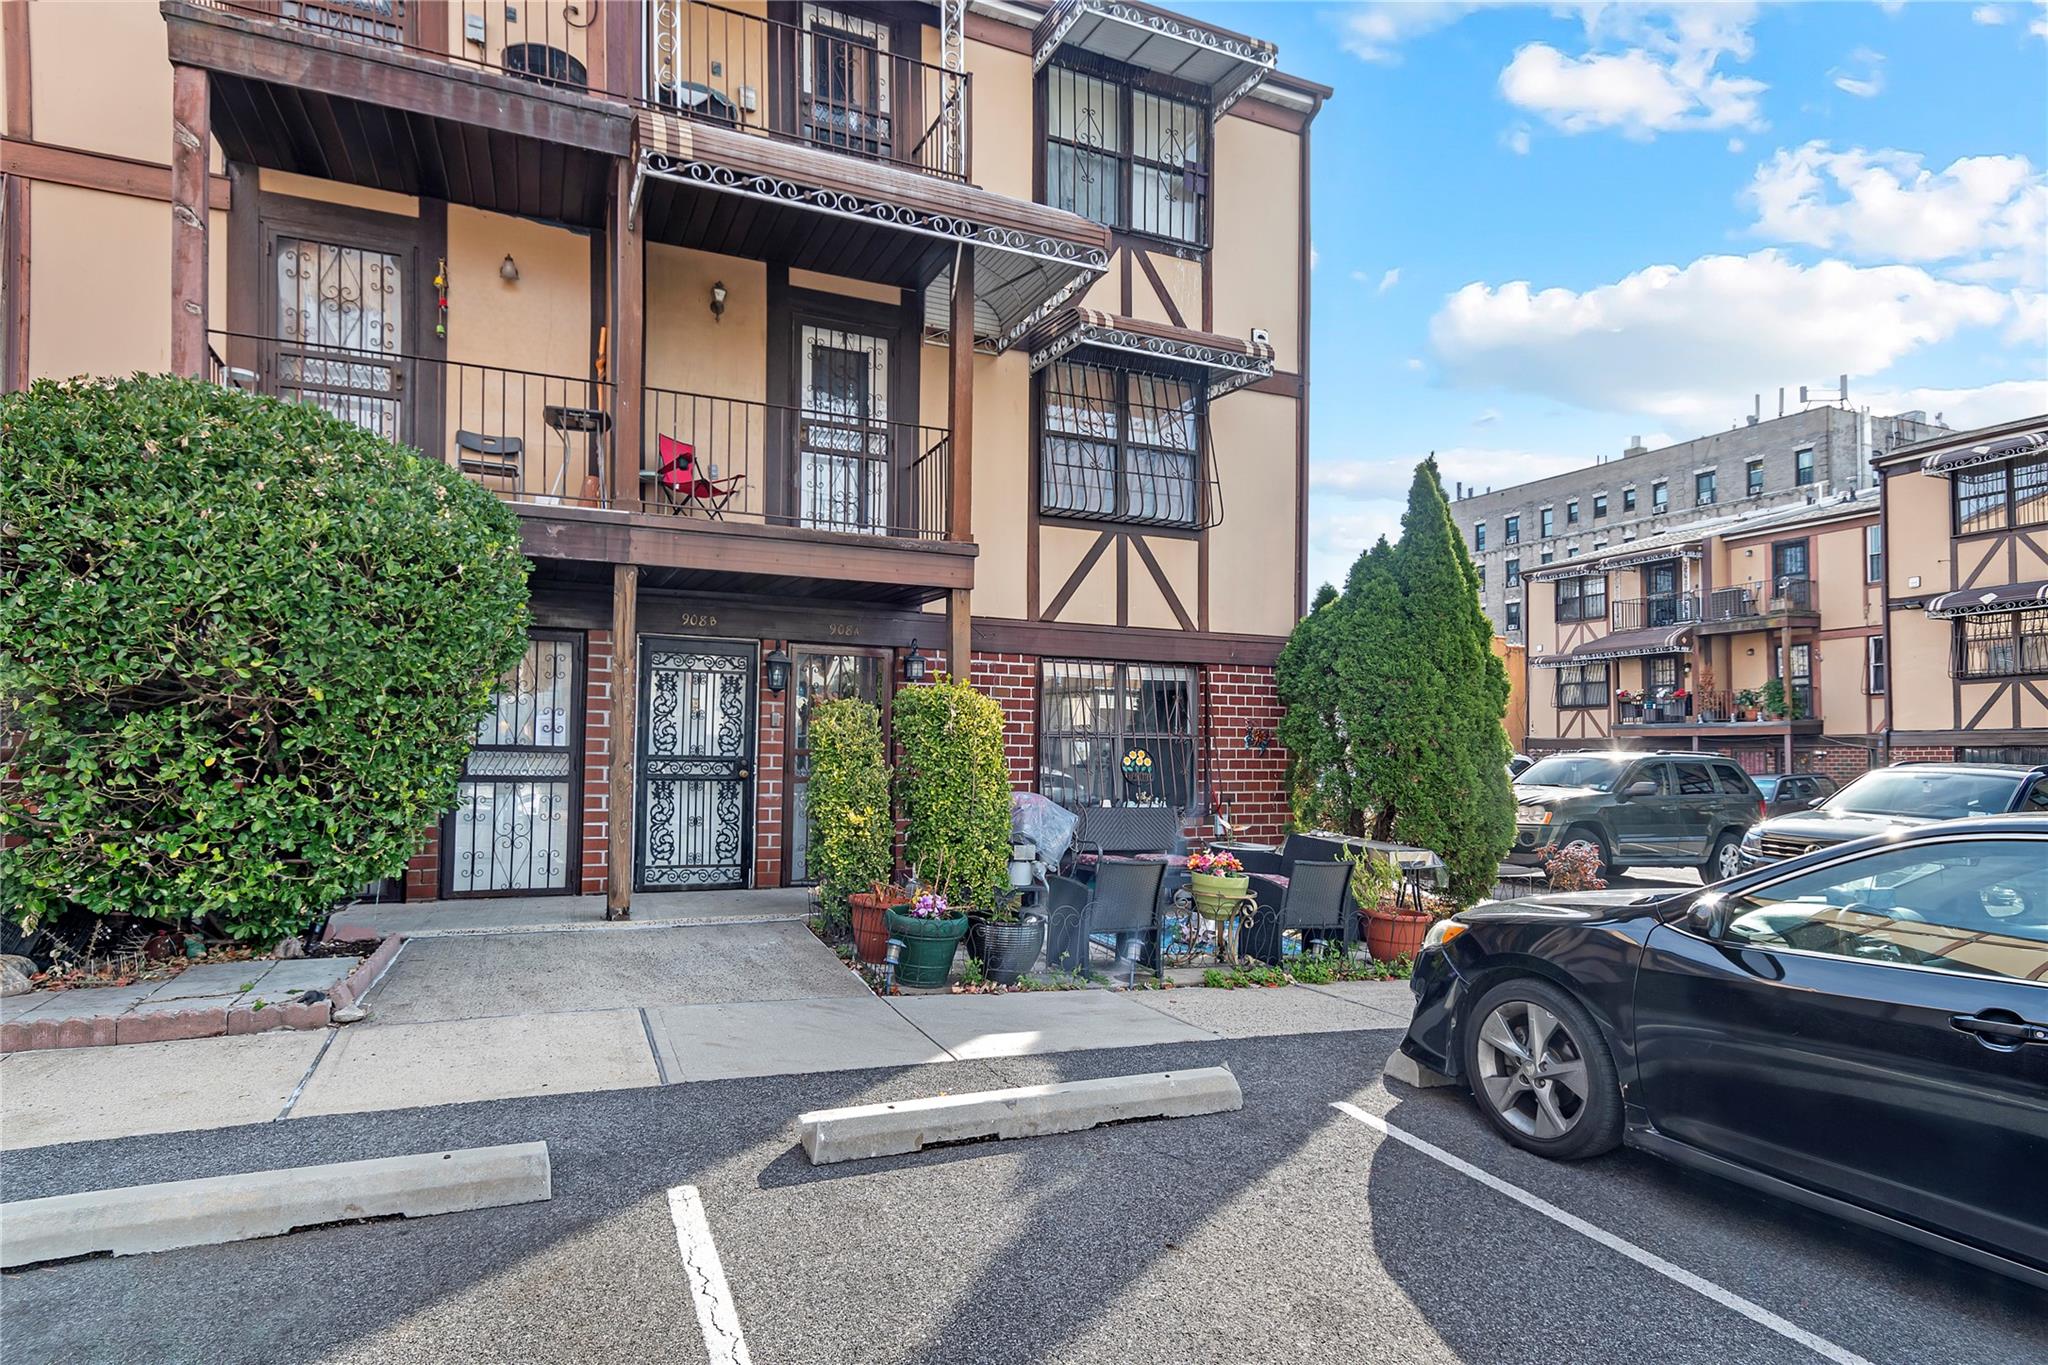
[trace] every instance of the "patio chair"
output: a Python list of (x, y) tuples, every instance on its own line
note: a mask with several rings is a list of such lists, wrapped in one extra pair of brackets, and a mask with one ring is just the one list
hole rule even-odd
[(1169, 807), (1115, 807), (1087, 806), (1080, 809), (1081, 823), (1071, 847), (1076, 854), (1092, 854), (1096, 856), (1172, 852), (1178, 847), (1184, 848), (1179, 810)]
[(1352, 914), (1348, 889), (1351, 867), (1342, 861), (1296, 861), (1284, 877), (1254, 876), (1251, 883), (1260, 908), (1241, 938), (1240, 949), (1243, 955), (1279, 966), (1283, 959), (1285, 934), (1292, 930), (1299, 935), (1304, 951), (1321, 939), (1338, 938), (1347, 949), (1356, 940), (1356, 916)]
[(701, 511), (711, 519), (721, 519), (725, 510), (744, 484), (744, 473), (717, 480), (704, 476), (691, 444), (664, 435), (658, 437), (659, 467), (657, 478), (663, 498), (680, 512)]
[(472, 431), (459, 430), (455, 433), (459, 472), (478, 478), (495, 491), (515, 492), (520, 490), (524, 443), (521, 437), (495, 437)]
[(1046, 960), (1049, 967), (1080, 972), (1089, 969), (1089, 941), (1097, 935), (1116, 935), (1120, 946), (1138, 938), (1145, 942), (1141, 960), (1163, 979), (1164, 972), (1159, 950), (1162, 927), (1162, 886), (1167, 867), (1165, 862), (1105, 859), (1097, 863), (1093, 885), (1059, 874), (1048, 878), (1048, 927)]

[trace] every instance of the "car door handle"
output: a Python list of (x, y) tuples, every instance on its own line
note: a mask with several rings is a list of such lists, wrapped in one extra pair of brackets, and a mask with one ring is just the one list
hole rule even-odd
[(1955, 1015), (1951, 1017), (1952, 1028), (1974, 1034), (1987, 1045), (2009, 1049), (2028, 1044), (2048, 1045), (2048, 1026), (2009, 1015), (2004, 1017), (1988, 1012), (1975, 1015)]

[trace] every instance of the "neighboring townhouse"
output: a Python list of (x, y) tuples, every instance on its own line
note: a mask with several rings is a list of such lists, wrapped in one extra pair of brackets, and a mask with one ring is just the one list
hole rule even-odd
[(806, 707), (821, 697), (890, 695), (930, 671), (961, 665), (1007, 709), (1013, 782), (1072, 804), (1137, 800), (1226, 813), (1243, 833), (1277, 835), (1287, 812), (1272, 665), (1304, 602), (1309, 318), (1309, 126), (1329, 90), (1279, 73), (1272, 45), (1124, 0), (916, 4), (443, 0), (80, 4), (4, 0), (5, 379), (173, 370), (318, 404), (447, 463), (514, 506), (534, 568), (530, 650), (479, 729), (460, 798), (408, 872), (407, 897), (595, 891), (803, 883)]
[[(1676, 748), (1732, 755), (1752, 772), (1815, 770), (1848, 777), (1883, 759), (1877, 752), (1886, 682), (1879, 498), (1867, 489), (1795, 506), (1772, 508), (1673, 528), (1611, 550), (1527, 574), (1531, 678), (1529, 753), (1593, 747)], [(1786, 699), (1774, 715), (1764, 701), (1776, 689)]]
[(1882, 648), (1892, 665), (1884, 734), (1895, 758), (2048, 762), (2048, 414), (1926, 440), (1876, 458), (1885, 515), (1886, 614)]

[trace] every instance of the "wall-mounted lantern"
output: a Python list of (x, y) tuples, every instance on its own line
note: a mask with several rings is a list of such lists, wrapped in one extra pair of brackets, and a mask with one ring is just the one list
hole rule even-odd
[(903, 675), (906, 682), (913, 685), (919, 684), (925, 681), (928, 665), (927, 660), (919, 653), (916, 640), (914, 638), (903, 663)]
[(721, 320), (726, 307), (728, 291), (723, 282), (719, 281), (714, 283), (710, 291), (710, 308), (715, 320)]
[(508, 253), (504, 257), (498, 272), (502, 280), (508, 283), (517, 283), (520, 278), (520, 271), (512, 255)]
[(764, 681), (769, 693), (781, 695), (787, 688), (790, 677), (790, 656), (778, 646), (765, 657)]

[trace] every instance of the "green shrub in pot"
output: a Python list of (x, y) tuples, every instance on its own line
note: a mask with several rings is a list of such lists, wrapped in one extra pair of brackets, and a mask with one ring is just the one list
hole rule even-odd
[(810, 768), (806, 791), (809, 832), (807, 867), (817, 882), (826, 914), (835, 918), (845, 915), (849, 897), (889, 878), (894, 830), (889, 803), (889, 780), (877, 706), (855, 697), (813, 704), (808, 717)]
[(906, 821), (905, 860), (956, 906), (988, 906), (1007, 879), (1011, 814), (1009, 778), (1004, 758), (1004, 717), (1000, 704), (957, 679), (941, 675), (932, 684), (902, 688), (893, 701), (893, 732), (901, 756), (896, 777), (899, 806)]

